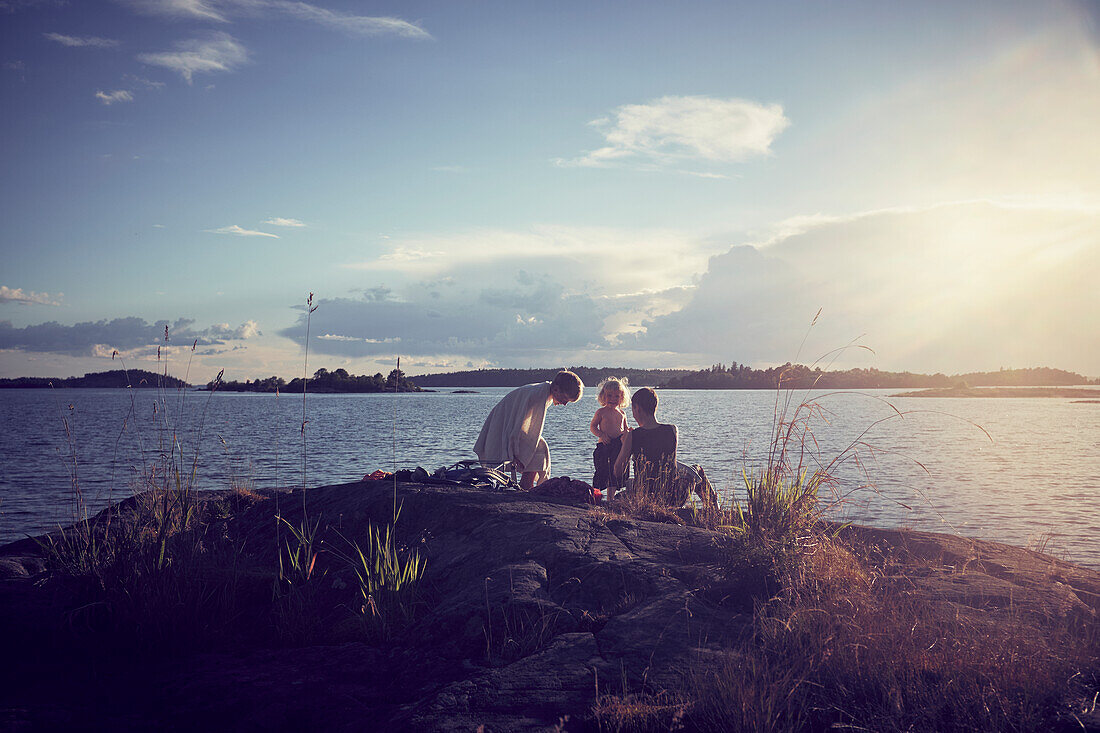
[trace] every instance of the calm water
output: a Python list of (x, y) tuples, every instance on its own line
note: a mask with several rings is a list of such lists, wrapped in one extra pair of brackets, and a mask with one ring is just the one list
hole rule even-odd
[[(1100, 405), (1075, 403), (1068, 399), (889, 399), (906, 416), (873, 424), (896, 413), (885, 401), (888, 390), (821, 396), (822, 417), (811, 422), (817, 453), (829, 461), (870, 428), (856, 454), (837, 471), (848, 497), (837, 517), (870, 524), (944, 531), (1024, 545), (1045, 533), (1053, 534), (1052, 550), (1082, 564), (1100, 568)], [(146, 470), (171, 449), (174, 434), (188, 469), (197, 456), (197, 487), (222, 488), (233, 482), (263, 487), (303, 484), (302, 396), (219, 393), (215, 394), (112, 390), (0, 390), (0, 543), (48, 530), (71, 517), (72, 470), (91, 509), (130, 494)], [(308, 395), (305, 483), (312, 486), (358, 479), (377, 468), (425, 466), (428, 470), (473, 456), (471, 448), (486, 414), (507, 388), (479, 388), (477, 394), (429, 393), (393, 395)], [(680, 424), (680, 460), (704, 464), (719, 491), (739, 490), (740, 471), (765, 456), (777, 397), (774, 392), (661, 390), (660, 419)], [(591, 479), (592, 438), (587, 427), (597, 403), (590, 394), (580, 404), (549, 408), (544, 434), (551, 448), (554, 474)]]

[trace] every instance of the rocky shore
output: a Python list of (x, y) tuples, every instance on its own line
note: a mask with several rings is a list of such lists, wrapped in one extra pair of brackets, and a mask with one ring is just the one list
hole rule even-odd
[[(743, 663), (761, 631), (761, 610), (774, 589), (755, 589), (724, 567), (714, 532), (682, 523), (657, 523), (525, 494), (412, 484), (397, 487), (399, 539), (427, 560), (413, 615), (384, 638), (363, 633), (355, 576), (322, 547), (298, 634), (267, 634), (268, 627), (288, 623), (288, 614), (270, 612), (279, 553), (287, 541), (275, 514), (300, 527), (304, 512), (328, 543), (366, 536), (368, 524), (392, 520), (395, 485), (380, 480), (321, 487), (302, 492), (213, 492), (198, 494), (205, 525), (201, 551), (234, 561), (206, 565), (205, 603), (234, 594), (222, 626), (194, 629), (177, 618), (165, 635), (191, 633), (181, 645), (152, 644), (147, 617), (119, 612), (117, 601), (97, 601), (88, 580), (48, 570), (42, 546), (29, 539), (0, 548), (0, 625), (5, 635), (0, 691), (0, 730), (104, 729), (119, 730), (627, 730), (620, 707), (656, 724), (705, 728), (703, 716), (693, 717), (692, 688)], [(850, 527), (835, 536), (841, 553), (875, 569), (832, 576), (876, 593), (882, 587), (963, 635), (1008, 625), (1053, 634), (1071, 633), (1094, 644), (1100, 607), (1100, 573), (1019, 547), (930, 533)], [(1049, 715), (1052, 728), (1100, 730), (1100, 712), (1085, 699), (1095, 676)], [(141, 505), (140, 497), (126, 501), (112, 519), (122, 522)], [(174, 618), (170, 607), (152, 618)]]

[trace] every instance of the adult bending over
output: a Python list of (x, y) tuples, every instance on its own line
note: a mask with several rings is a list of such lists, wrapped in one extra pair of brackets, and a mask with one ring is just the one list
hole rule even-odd
[(552, 381), (526, 385), (513, 390), (503, 397), (488, 415), (473, 449), (482, 463), (496, 465), (509, 461), (513, 462), (522, 473), (520, 484), (523, 489), (529, 489), (549, 478), (550, 460), (548, 445), (541, 435), (546, 410), (551, 404), (562, 405), (579, 400), (583, 392), (583, 384), (578, 376), (570, 371), (560, 371)]

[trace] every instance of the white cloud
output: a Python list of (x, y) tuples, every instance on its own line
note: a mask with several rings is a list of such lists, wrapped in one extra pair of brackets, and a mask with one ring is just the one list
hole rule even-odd
[(708, 257), (724, 248), (692, 232), (664, 229), (639, 230), (604, 227), (571, 227), (546, 225), (523, 231), (488, 229), (450, 235), (396, 238), (388, 241), (390, 251), (369, 261), (345, 264), (344, 268), (376, 272), (387, 272), (397, 276), (440, 279), (445, 276), (487, 282), (496, 276), (508, 277), (520, 270), (576, 284), (576, 289), (598, 296), (660, 291), (689, 284), (693, 276), (705, 270)]
[(22, 305), (40, 305), (59, 306), (63, 295), (59, 293), (55, 296), (42, 292), (25, 291), (20, 288), (10, 288), (6, 286), (0, 286), (0, 303), (6, 303), (10, 302)]
[(119, 46), (119, 41), (113, 39), (109, 39), (91, 36), (89, 37), (75, 37), (51, 32), (43, 34), (45, 38), (69, 47), (113, 48)]
[[(561, 165), (600, 166), (622, 163), (664, 166), (686, 160), (727, 163), (770, 153), (771, 143), (790, 123), (779, 104), (766, 104), (735, 98), (723, 99), (704, 96), (667, 96), (645, 104), (632, 104), (619, 107), (609, 116), (589, 123), (603, 134), (607, 144), (576, 159), (556, 161)], [(703, 172), (695, 175), (716, 175)]]
[(229, 234), (238, 236), (253, 237), (257, 237), (279, 238), (279, 236), (274, 234), (255, 230), (251, 230), (245, 229), (237, 225), (231, 225), (215, 229), (205, 230), (207, 232), (219, 234)]
[(412, 39), (430, 39), (433, 37), (417, 25), (397, 18), (385, 16), (360, 16), (337, 12), (303, 2), (295, 2), (287, 0), (230, 0), (229, 4), (260, 11), (276, 11), (297, 19), (316, 23), (330, 28), (361, 35), (378, 35), (387, 34)]
[(412, 39), (432, 39), (431, 35), (418, 25), (398, 18), (387, 16), (363, 16), (335, 11), (308, 3), (289, 0), (128, 0), (128, 4), (140, 11), (152, 14), (226, 22), (234, 15), (263, 15), (280, 14), (295, 19), (358, 35), (392, 35)]
[(95, 97), (101, 101), (105, 105), (111, 105), (117, 102), (128, 102), (133, 101), (133, 95), (130, 91), (124, 90), (117, 90), (106, 92), (101, 90), (96, 92)]
[(191, 85), (194, 73), (228, 72), (247, 62), (248, 56), (246, 49), (231, 36), (222, 32), (217, 32), (204, 39), (192, 39), (179, 43), (176, 51), (168, 52), (138, 54), (138, 60), (146, 64), (163, 67), (177, 72)]
[(373, 339), (369, 338), (347, 336), (327, 333), (317, 337), (322, 340), (330, 341), (376, 344), (388, 344), (399, 343), (402, 339), (393, 337), (380, 339)]
[(305, 223), (298, 219), (278, 217), (272, 217), (262, 223), (278, 226), (296, 228), (306, 227)]
[(228, 323), (215, 324), (201, 332), (203, 336), (214, 341), (235, 340), (245, 340), (262, 334), (258, 328), (258, 324), (253, 320), (249, 320), (235, 328), (231, 328)]

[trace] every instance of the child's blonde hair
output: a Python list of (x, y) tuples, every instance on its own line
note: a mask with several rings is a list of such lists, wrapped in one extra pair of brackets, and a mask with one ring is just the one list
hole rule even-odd
[[(620, 407), (627, 403), (630, 398), (628, 383), (627, 378), (621, 378), (610, 377), (600, 382), (597, 398), (598, 403), (602, 406), (609, 406)], [(617, 394), (618, 399), (614, 401), (613, 396)]]

